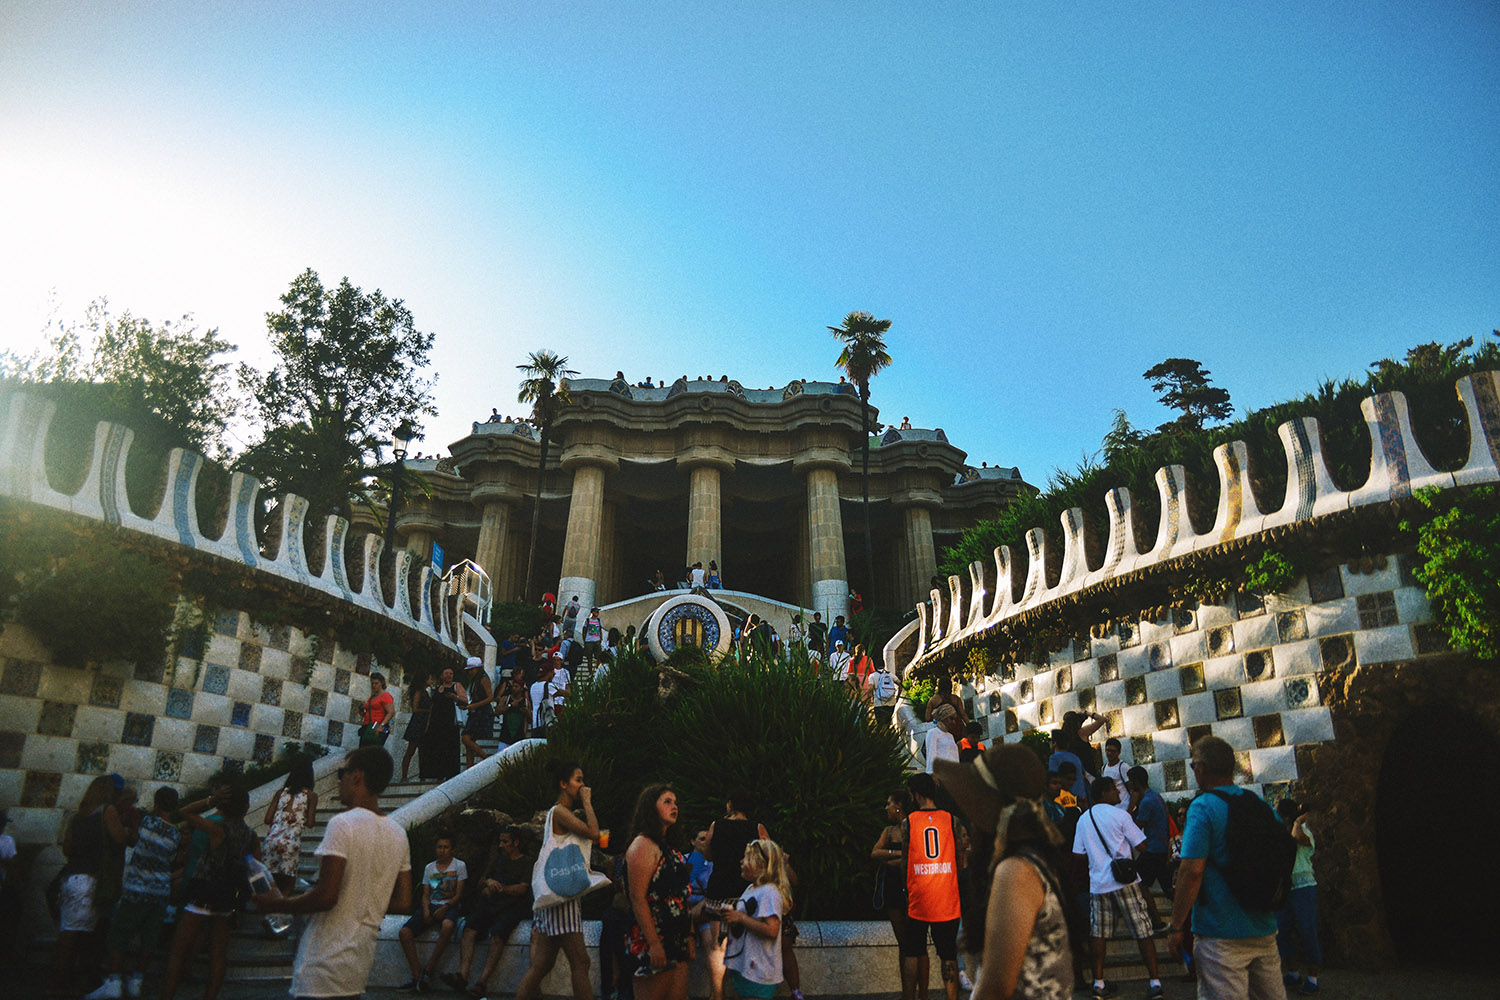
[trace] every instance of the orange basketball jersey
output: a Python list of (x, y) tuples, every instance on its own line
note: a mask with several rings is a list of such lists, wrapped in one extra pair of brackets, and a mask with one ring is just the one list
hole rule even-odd
[(956, 850), (952, 815), (945, 810), (915, 810), (908, 818), (907, 862), (908, 916), (931, 923), (960, 919)]

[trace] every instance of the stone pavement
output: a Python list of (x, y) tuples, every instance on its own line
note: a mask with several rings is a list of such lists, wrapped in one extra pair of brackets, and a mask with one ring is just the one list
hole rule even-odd
[[(1319, 996), (1340, 1000), (1454, 1000), (1458, 998), (1496, 996), (1496, 973), (1476, 970), (1450, 971), (1434, 968), (1408, 966), (1384, 971), (1329, 970), (1322, 978), (1323, 989)], [(222, 1000), (288, 1000), (285, 985), (240, 984), (229, 982), (221, 994)], [(1194, 984), (1169, 979), (1165, 984), (1166, 1000), (1193, 1000), (1196, 995)], [(392, 989), (371, 989), (364, 994), (365, 1000), (392, 1000), (416, 996), (409, 992)], [(854, 997), (817, 996), (811, 1000), (899, 1000), (899, 993)], [(1117, 996), (1121, 1000), (1144, 997), (1144, 985), (1131, 984)], [(444, 987), (425, 995), (437, 998), (455, 998), (460, 996)], [(185, 998), (198, 996), (193, 984), (187, 984), (179, 994)], [(934, 981), (931, 996), (936, 1000), (942, 997), (940, 986)], [(492, 993), (492, 999), (504, 996)], [(1077, 997), (1082, 998), (1088, 995), (1080, 992)]]

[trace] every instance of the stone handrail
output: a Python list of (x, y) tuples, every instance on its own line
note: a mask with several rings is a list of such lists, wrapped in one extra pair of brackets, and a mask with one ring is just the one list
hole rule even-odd
[[(395, 593), (388, 602), (383, 592), (379, 568), (385, 540), (373, 532), (363, 535), (363, 579), (349, 580), (344, 549), (351, 524), (344, 517), (327, 516), (320, 573), (310, 572), (303, 543), (309, 501), (292, 493), (281, 498), (276, 544), (257, 536), (254, 517), (261, 484), (256, 478), (237, 471), (230, 475), (228, 511), (223, 532), (216, 538), (207, 537), (199, 523), (196, 500), (199, 476), (206, 461), (200, 453), (173, 448), (167, 459), (166, 488), (153, 518), (134, 514), (127, 499), (126, 466), (135, 433), (127, 426), (106, 422), (96, 424), (89, 468), (81, 486), (70, 495), (54, 490), (46, 470), (45, 447), (57, 403), (18, 389), (0, 393), (0, 494), (107, 523), (237, 564), (257, 573), (267, 573), (358, 607), (461, 653), (465, 627), (473, 631), (487, 648), (494, 644), (482, 625), (487, 613), (457, 582), (438, 578), (430, 565), (422, 567), (415, 595), (407, 584), (414, 554), (403, 549), (396, 552)], [(469, 564), (463, 579), (483, 572)]]
[[(1116, 487), (1104, 496), (1109, 528), (1103, 564), (1091, 570), (1084, 555), (1084, 520), (1081, 508), (1068, 509), (1060, 517), (1063, 547), (1060, 575), (1056, 585), (1048, 586), (1046, 564), (1052, 540), (1041, 526), (1027, 531), (1025, 562), (1004, 545), (994, 549), (992, 566), (975, 560), (967, 577), (949, 576), (947, 590), (933, 589), (930, 601), (917, 605), (918, 620), (899, 631), (884, 647), (886, 662), (899, 672), (938, 658), (955, 644), (990, 631), (999, 624), (1049, 603), (1145, 569), (1298, 522), (1340, 511), (1410, 498), (1416, 490), (1500, 482), (1500, 373), (1485, 370), (1459, 379), (1456, 385), (1469, 432), (1470, 450), (1463, 467), (1451, 472), (1434, 470), (1424, 457), (1413, 432), (1407, 402), (1402, 392), (1385, 392), (1366, 399), (1360, 404), (1373, 447), (1367, 481), (1355, 490), (1339, 491), (1330, 477), (1323, 454), (1318, 421), (1309, 416), (1284, 422), (1277, 430), (1286, 455), (1287, 489), (1279, 509), (1260, 511), (1250, 486), (1248, 448), (1240, 440), (1219, 445), (1213, 453), (1219, 480), (1219, 500), (1213, 525), (1206, 532), (1195, 532), (1185, 506), (1186, 473), (1180, 464), (1160, 468), (1155, 475), (1161, 509), (1154, 544), (1143, 552), (1138, 549), (1132, 527), (1130, 490)], [(916, 634), (915, 653), (899, 655)]]

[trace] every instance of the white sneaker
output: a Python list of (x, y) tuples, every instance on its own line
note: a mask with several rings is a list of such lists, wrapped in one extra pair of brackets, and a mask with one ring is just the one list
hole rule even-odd
[(135, 972), (127, 975), (124, 980), (125, 995), (130, 998), (139, 998), (141, 995), (143, 980), (143, 974), (139, 972)]
[(122, 989), (121, 977), (117, 975), (109, 975), (98, 988), (84, 996), (82, 1000), (119, 1000), (122, 996)]

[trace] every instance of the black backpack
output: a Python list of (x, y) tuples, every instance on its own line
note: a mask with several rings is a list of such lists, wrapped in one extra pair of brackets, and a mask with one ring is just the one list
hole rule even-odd
[(1229, 865), (1221, 872), (1232, 895), (1247, 910), (1276, 912), (1285, 905), (1291, 893), (1291, 875), (1298, 846), (1274, 812), (1259, 796), (1249, 792), (1230, 794), (1214, 789), (1209, 792), (1226, 802), (1228, 810), (1226, 842)]

